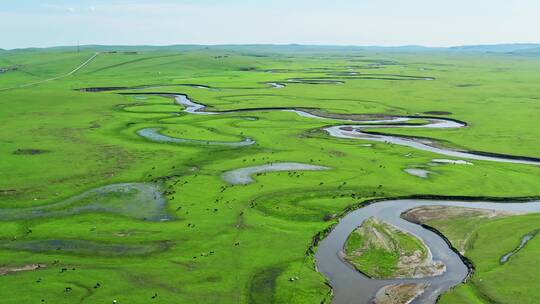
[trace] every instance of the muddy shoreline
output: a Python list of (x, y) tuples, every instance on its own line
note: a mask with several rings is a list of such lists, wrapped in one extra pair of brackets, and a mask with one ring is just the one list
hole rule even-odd
[(450, 249), (451, 250), (458, 255), (467, 268), (468, 270), (467, 276), (465, 278), (461, 283), (465, 283), (471, 278), (475, 271), (475, 267), (473, 261), (468, 258), (460, 253), (458, 249), (452, 245), (452, 244), (448, 238), (441, 232), (435, 228), (426, 224), (418, 224), (425, 229), (430, 231), (436, 234), (442, 239), (446, 242), (447, 245)]

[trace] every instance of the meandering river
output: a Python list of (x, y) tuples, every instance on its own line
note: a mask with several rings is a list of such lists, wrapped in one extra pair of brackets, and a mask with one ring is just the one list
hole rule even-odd
[[(459, 255), (451, 249), (443, 238), (431, 231), (401, 218), (402, 213), (412, 208), (435, 205), (452, 206), (526, 213), (540, 212), (540, 201), (525, 203), (507, 203), (422, 200), (390, 200), (382, 202), (375, 203), (348, 213), (318, 245), (316, 256), (317, 269), (326, 276), (333, 289), (333, 304), (370, 303), (378, 290), (385, 286), (403, 283), (428, 283), (427, 290), (412, 303), (434, 303), (441, 294), (465, 280), (469, 271)], [(373, 216), (379, 218), (415, 235), (424, 241), (432, 253), (434, 260), (442, 261), (446, 266), (446, 272), (439, 276), (427, 278), (385, 280), (371, 279), (360, 273), (344, 261), (342, 251), (348, 235), (365, 220)], [(195, 102), (185, 94), (151, 93), (170, 96), (174, 96), (177, 104), (184, 106), (184, 112), (201, 115), (213, 115), (240, 112), (266, 110), (276, 110), (293, 112), (303, 117), (318, 119), (331, 119), (355, 124), (330, 126), (324, 129), (330, 136), (338, 138), (367, 140), (401, 145), (446, 156), (475, 160), (534, 165), (540, 165), (540, 160), (532, 158), (478, 152), (462, 151), (443, 147), (434, 140), (404, 136), (388, 135), (368, 131), (367, 129), (408, 128), (421, 128), (442, 129), (467, 127), (465, 123), (451, 119), (428, 117), (407, 117), (397, 116), (373, 117), (365, 116), (366, 120), (342, 119), (321, 115), (308, 110), (293, 108), (255, 109), (241, 109), (224, 112), (205, 112), (205, 105)], [(229, 172), (223, 177), (228, 178), (233, 182), (245, 184), (251, 182), (250, 174), (269, 171), (266, 167), (253, 167)], [(198, 142), (194, 140), (175, 139), (159, 133), (157, 128), (139, 130), (139, 135), (156, 141), (171, 142)], [(249, 139), (236, 143), (217, 142), (213, 143), (237, 146), (246, 146), (255, 143)], [(405, 124), (412, 119), (424, 119), (426, 124)], [(278, 83), (268, 83), (276, 88), (281, 88)], [(460, 162), (469, 163), (462, 160), (447, 160), (451, 162)], [(289, 82), (301, 81), (292, 78)], [(329, 83), (320, 80), (316, 83)], [(324, 169), (322, 168), (304, 168), (305, 169)]]
[[(423, 206), (451, 206), (525, 213), (531, 213), (540, 212), (540, 201), (525, 203), (505, 203), (423, 200), (391, 200), (377, 203), (352, 211), (340, 220), (338, 225), (320, 242), (315, 256), (318, 270), (326, 276), (333, 289), (333, 304), (365, 304), (370, 303), (377, 291), (384, 286), (401, 283), (428, 283), (429, 285), (425, 292), (412, 303), (434, 303), (439, 295), (465, 280), (468, 274), (468, 269), (458, 254), (453, 251), (439, 235), (416, 224), (407, 221), (399, 217), (402, 213), (410, 209)], [(446, 266), (446, 272), (440, 276), (427, 278), (413, 279), (401, 279), (385, 280), (371, 279), (357, 271), (343, 259), (342, 250), (349, 234), (366, 220), (372, 216), (376, 217), (394, 225), (400, 229), (407, 231), (422, 239), (431, 251), (434, 260), (442, 261)]]
[[(292, 112), (304, 117), (317, 119), (332, 120), (355, 123), (350, 125), (343, 125), (331, 126), (324, 129), (330, 136), (338, 138), (366, 140), (401, 145), (446, 156), (476, 160), (523, 164), (536, 165), (540, 166), (540, 159), (488, 153), (464, 151), (443, 147), (435, 140), (406, 136), (388, 135), (366, 131), (366, 129), (418, 128), (439, 129), (450, 129), (467, 127), (465, 123), (452, 119), (428, 117), (416, 116), (407, 117), (403, 116), (388, 116), (381, 118), (370, 118), (366, 115), (364, 120), (346, 119), (334, 118), (311, 112), (312, 111), (293, 108), (238, 109), (225, 112), (213, 112), (205, 111), (206, 105), (192, 101), (186, 94), (172, 94), (163, 94), (173, 96), (177, 104), (182, 105), (186, 113), (202, 115), (213, 115), (240, 112), (266, 110), (274, 110)], [(405, 124), (412, 119), (422, 119), (428, 122), (424, 124)]]

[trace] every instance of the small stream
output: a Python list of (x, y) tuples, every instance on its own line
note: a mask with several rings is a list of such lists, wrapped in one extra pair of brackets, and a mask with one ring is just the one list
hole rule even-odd
[(477, 160), (498, 162), (533, 165), (540, 165), (540, 160), (536, 159), (531, 159), (502, 155), (487, 155), (465, 151), (454, 150), (450, 148), (440, 147), (436, 141), (411, 137), (376, 134), (363, 131), (368, 128), (374, 129), (387, 128), (455, 128), (463, 127), (464, 126), (456, 122), (442, 119), (428, 119), (430, 123), (423, 125), (366, 125), (344, 126), (333, 126), (325, 129), (330, 136), (340, 138), (365, 140), (400, 145), (452, 157)]
[[(280, 108), (275, 110), (295, 113), (303, 117), (317, 119), (334, 120), (357, 123), (362, 123), (355, 125), (340, 125), (328, 127), (324, 129), (330, 136), (338, 138), (367, 140), (372, 141), (401, 145), (450, 157), (478, 160), (533, 165), (540, 165), (540, 160), (532, 158), (524, 158), (507, 155), (497, 155), (486, 153), (462, 151), (440, 146), (435, 140), (405, 136), (387, 135), (365, 131), (365, 129), (381, 129), (404, 128), (419, 129), (417, 128), (438, 129), (453, 129), (466, 127), (465, 123), (450, 119), (416, 116), (412, 117), (392, 116), (376, 119), (360, 120), (332, 118), (311, 113), (306, 110), (301, 110), (293, 108)], [(246, 109), (240, 109), (224, 112), (210, 112), (204, 111), (205, 105), (192, 101), (187, 95), (181, 94), (175, 94), (174, 96), (176, 103), (184, 107), (184, 112), (202, 115), (212, 115), (239, 112), (246, 112)], [(413, 119), (423, 119), (428, 122), (425, 124), (402, 124)], [(262, 109), (249, 109), (249, 111), (257, 111)], [(451, 162), (455, 160), (447, 160)]]
[(272, 163), (270, 164), (262, 165), (242, 168), (229, 171), (225, 172), (222, 176), (224, 180), (230, 184), (235, 185), (244, 185), (249, 184), (254, 182), (252, 175), (265, 173), (268, 172), (293, 171), (314, 171), (327, 170), (331, 169), (328, 167), (299, 163)]
[(280, 83), (274, 82), (267, 82), (269, 83), (265, 83), (267, 84), (271, 86), (271, 87), (276, 89), (280, 89), (285, 87), (285, 85)]
[(177, 143), (181, 144), (186, 143), (203, 145), (222, 146), (235, 147), (239, 147), (250, 146), (256, 143), (250, 138), (246, 138), (241, 141), (235, 142), (216, 141), (204, 140), (186, 139), (173, 137), (160, 133), (161, 128), (145, 128), (137, 131), (138, 135), (151, 141), (166, 143)]
[(527, 243), (535, 237), (538, 233), (538, 231), (534, 231), (534, 232), (527, 234), (521, 238), (519, 246), (517, 248), (506, 254), (500, 259), (500, 263), (503, 264), (507, 262), (513, 256), (523, 249)]

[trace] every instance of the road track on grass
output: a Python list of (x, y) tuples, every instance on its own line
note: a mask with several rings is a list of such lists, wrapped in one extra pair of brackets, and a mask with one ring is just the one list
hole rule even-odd
[(93, 55), (81, 64), (74, 69), (69, 72), (65, 74), (42, 80), (16, 86), (12, 87), (4, 88), (0, 88), (0, 92), (2, 91), (6, 91), (16, 89), (25, 88), (53, 81), (62, 79), (73, 75), (86, 66), (98, 57), (100, 53), (94, 53)]

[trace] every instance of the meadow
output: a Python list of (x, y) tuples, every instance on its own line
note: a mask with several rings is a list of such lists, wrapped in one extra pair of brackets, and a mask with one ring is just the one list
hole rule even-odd
[[(34, 264), (44, 265), (35, 271), (19, 271), (0, 276), (0, 303), (177, 303), (329, 303), (332, 296), (323, 276), (316, 271), (311, 248), (315, 235), (331, 227), (347, 209), (368, 200), (420, 195), (513, 198), (539, 196), (540, 172), (538, 166), (476, 161), (471, 166), (430, 164), (440, 155), (397, 145), (333, 138), (322, 129), (344, 123), (336, 119), (318, 120), (271, 108), (302, 108), (337, 114), (374, 114), (400, 116), (439, 116), (467, 122), (466, 129), (371, 129), (378, 132), (431, 138), (448, 147), (534, 158), (540, 158), (540, 96), (536, 87), (540, 79), (540, 58), (489, 54), (408, 53), (326, 49), (230, 47), (136, 48), (86, 47), (80, 53), (70, 48), (14, 50), (0, 53), (0, 67), (11, 67), (0, 75), (0, 225), (0, 266), (7, 269)], [(540, 273), (533, 254), (522, 264), (512, 262), (497, 268), (483, 245), (498, 239), (501, 231), (515, 244), (524, 233), (536, 228), (534, 214), (479, 226), (477, 246), (469, 254), (479, 270), (470, 283), (459, 287), (442, 298), (441, 303), (488, 303), (495, 297), (498, 303), (510, 303), (512, 297), (498, 296), (520, 284), (524, 290), (535, 285), (534, 280), (513, 280), (523, 272)], [(293, 162), (328, 167), (327, 171), (291, 171), (257, 174), (252, 184), (232, 185), (221, 177), (228, 170), (280, 162)], [(188, 114), (170, 97), (146, 93), (185, 94), (211, 111), (252, 110), (214, 115)], [(140, 137), (137, 132), (146, 128), (159, 128), (162, 135), (193, 140), (185, 143), (159, 143)], [(239, 142), (248, 136), (255, 144), (237, 147), (204, 144), (209, 141)], [(430, 168), (429, 178), (419, 178), (403, 171), (408, 168)], [(120, 90), (100, 91), (81, 88), (116, 87)], [(486, 296), (476, 297), (477, 281)], [(497, 274), (503, 271), (510, 274), (503, 282)], [(95, 58), (70, 75), (97, 52)], [(153, 192), (144, 191), (148, 186), (160, 189)], [(285, 84), (279, 89), (268, 83)], [(99, 190), (114, 185), (114, 191)], [(536, 238), (526, 246), (535, 247)]]
[[(459, 286), (442, 297), (439, 303), (534, 303), (538, 295), (532, 287), (535, 283), (534, 277), (537, 269), (538, 242), (534, 241), (538, 228), (538, 213), (529, 215), (504, 215), (493, 217), (485, 217), (477, 215), (430, 220), (425, 223), (445, 234), (453, 244), (459, 244), (459, 248), (465, 251), (465, 256), (471, 260), (475, 267), (475, 273), (468, 282)], [(533, 236), (531, 240), (518, 250), (521, 238), (529, 234)], [(506, 261), (502, 259), (506, 254), (514, 252)]]

